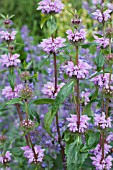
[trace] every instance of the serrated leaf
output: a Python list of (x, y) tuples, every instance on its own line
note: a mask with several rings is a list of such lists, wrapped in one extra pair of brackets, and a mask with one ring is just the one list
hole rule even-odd
[(97, 67), (102, 67), (103, 66), (105, 61), (105, 57), (103, 55), (99, 55), (95, 58), (95, 62), (97, 65)]
[(42, 98), (44, 99), (37, 99), (32, 102), (37, 105), (48, 104), (53, 104), (54, 100), (55, 99)]
[(74, 142), (66, 146), (66, 150), (64, 151), (66, 151), (67, 161), (67, 169), (70, 170), (80, 170), (81, 167), (88, 155), (88, 152), (84, 153), (80, 151), (82, 146), (82, 145), (77, 143), (77, 141), (74, 141)]

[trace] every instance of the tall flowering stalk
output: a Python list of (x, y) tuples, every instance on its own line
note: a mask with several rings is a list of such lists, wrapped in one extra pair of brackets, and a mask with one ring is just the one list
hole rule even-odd
[[(98, 157), (99, 155), (98, 159), (100, 159), (100, 163), (97, 165), (95, 164), (94, 157), (92, 158), (93, 162), (93, 164), (96, 168), (97, 169), (101, 168), (102, 169), (110, 169), (111, 165), (112, 158), (109, 155), (106, 159), (106, 147), (105, 149), (106, 143), (106, 133), (103, 129), (111, 127), (111, 122), (109, 112), (109, 97), (107, 96), (110, 96), (112, 87), (111, 82), (112, 84), (112, 65), (109, 60), (107, 63), (110, 64), (110, 73), (108, 73), (107, 82), (106, 86), (103, 86), (102, 105), (102, 111), (105, 111), (105, 113), (102, 113), (100, 117), (99, 116), (95, 117), (95, 124), (98, 120), (98, 125), (96, 126), (101, 126), (100, 133), (100, 141), (101, 153), (97, 153)], [(99, 48), (101, 51), (109, 46), (109, 52), (108, 56), (111, 56), (111, 37), (108, 38), (108, 35), (106, 39), (106, 35), (108, 34), (105, 34), (105, 22), (109, 20), (111, 18), (110, 13), (113, 11), (109, 10), (104, 10), (104, 6), (97, 10), (93, 13), (95, 19), (102, 23), (103, 29), (103, 33), (102, 38), (97, 38), (96, 42), (99, 43)], [(105, 71), (105, 66), (103, 66), (103, 71)], [(108, 126), (104, 127), (105, 123)], [(106, 73), (102, 75), (104, 77)], [(96, 157), (95, 161), (97, 159)], [(107, 160), (108, 157), (108, 162)], [(105, 101), (107, 102), (104, 102)], [(107, 132), (107, 129), (106, 130)]]
[[(54, 39), (54, 34), (52, 33), (50, 38), (48, 39), (43, 40), (43, 42), (38, 46), (41, 47), (46, 53), (51, 54), (53, 54), (54, 66), (54, 88), (53, 95), (57, 93), (58, 89), (58, 79), (57, 75), (58, 77), (57, 68), (57, 57), (56, 55), (60, 52), (59, 49), (59, 48), (64, 47), (63, 41), (64, 43), (65, 41), (65, 39), (59, 37), (55, 38)], [(46, 1), (42, 0), (39, 4), (38, 10), (42, 10), (42, 13), (52, 14), (51, 16), (51, 20), (54, 17), (53, 14), (60, 13), (64, 6), (61, 2), (60, 0), (51, 1), (51, 0), (50, 1)], [(66, 164), (64, 148), (62, 144), (62, 140), (59, 124), (59, 116), (57, 111), (56, 113), (56, 125), (58, 137), (58, 142), (60, 145), (62, 158), (63, 166), (64, 170), (66, 170)], [(48, 9), (46, 8), (48, 5)], [(54, 32), (53, 29), (52, 32)]]

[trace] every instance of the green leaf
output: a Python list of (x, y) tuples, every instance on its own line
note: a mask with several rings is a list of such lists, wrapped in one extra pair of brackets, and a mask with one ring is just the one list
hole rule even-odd
[(50, 136), (52, 136), (51, 133), (50, 129), (50, 125), (51, 125), (54, 117), (55, 116), (51, 114), (51, 109), (49, 112), (45, 114), (44, 119), (44, 127), (46, 131), (47, 131)]
[(88, 103), (86, 106), (85, 105), (83, 111), (84, 113), (85, 114), (89, 116), (92, 116), (92, 108), (91, 110), (92, 103)]
[(50, 15), (45, 15), (43, 17), (42, 15), (41, 21), (41, 25), (40, 23), (41, 30), (45, 24), (48, 19), (49, 21)]
[(37, 105), (46, 104), (53, 104), (54, 100), (52, 99), (44, 98), (42, 99), (38, 99), (33, 101), (33, 103)]
[(52, 17), (47, 21), (47, 26), (51, 34), (53, 34), (56, 30), (57, 29), (57, 25), (54, 17), (50, 16)]
[(87, 159), (88, 153), (89, 152), (84, 153), (80, 151), (82, 146), (80, 142), (79, 144), (76, 139), (74, 142), (66, 146), (66, 150), (64, 151), (66, 151), (67, 161), (67, 169), (70, 170), (80, 170), (82, 165), (85, 161), (86, 157)]
[(103, 36), (99, 34), (95, 34), (97, 37), (102, 38)]
[(14, 72), (14, 68), (12, 67), (9, 68), (8, 80), (12, 89), (13, 91), (14, 89), (14, 88), (16, 76)]
[(7, 19), (6, 18), (3, 14), (0, 14), (0, 15), (3, 19)]
[(82, 147), (81, 151), (84, 152), (88, 152), (90, 150), (95, 148), (99, 141), (100, 137), (100, 133), (99, 132), (95, 132), (95, 133), (91, 131), (88, 131), (86, 134), (86, 144)]
[(16, 15), (12, 15), (8, 18), (10, 19), (14, 17)]
[(24, 104), (22, 102), (22, 98), (14, 98), (12, 99), (5, 104), (7, 105), (20, 104)]
[(81, 44), (82, 48), (86, 49), (92, 46), (96, 46), (98, 44), (96, 43), (89, 43), (85, 44)]
[(50, 129), (50, 127), (55, 116), (57, 111), (58, 111), (59, 107), (70, 94), (72, 93), (74, 85), (75, 85), (76, 81), (74, 80), (71, 81), (63, 86), (56, 97), (52, 106), (52, 110), (51, 110), (45, 115), (44, 120), (44, 126), (46, 130), (49, 134), (51, 134)]
[(54, 101), (52, 108), (52, 113), (56, 113), (58, 111), (60, 104), (62, 104), (68, 96), (72, 93), (73, 93), (73, 88), (76, 82), (77, 81), (73, 80), (63, 86), (56, 97), (56, 99)]
[(97, 67), (102, 67), (104, 65), (105, 59), (103, 55), (99, 55), (95, 58), (95, 62), (97, 65)]

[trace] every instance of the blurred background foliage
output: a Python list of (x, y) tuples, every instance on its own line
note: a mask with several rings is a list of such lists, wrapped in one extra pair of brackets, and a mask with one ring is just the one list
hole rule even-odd
[[(19, 29), (21, 29), (23, 25), (27, 25), (30, 30), (30, 34), (33, 36), (35, 36), (35, 40), (38, 41), (40, 41), (44, 35), (47, 37), (47, 34), (46, 29), (41, 30), (40, 26), (41, 18), (41, 11), (37, 11), (38, 3), (41, 0), (0, 0), (0, 13), (1, 13), (5, 15), (10, 15), (10, 16), (14, 14), (16, 16), (13, 18), (14, 24), (14, 26)], [(64, 33), (66, 29), (70, 27), (70, 19), (72, 18), (72, 14), (68, 11), (74, 11), (74, 9), (80, 9), (82, 6), (82, 0), (78, 1), (79, 0), (62, 0), (65, 5), (65, 8), (62, 14), (56, 16), (58, 21), (58, 27), (60, 23), (60, 27), (58, 30), (58, 35), (64, 36), (65, 35)], [(65, 24), (65, 28), (64, 26)]]

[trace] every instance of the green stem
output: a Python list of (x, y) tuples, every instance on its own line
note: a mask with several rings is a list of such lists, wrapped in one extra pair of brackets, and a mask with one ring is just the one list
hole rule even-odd
[(29, 116), (28, 115), (28, 103), (26, 99), (25, 101), (25, 107), (26, 115), (26, 119), (27, 121)]

